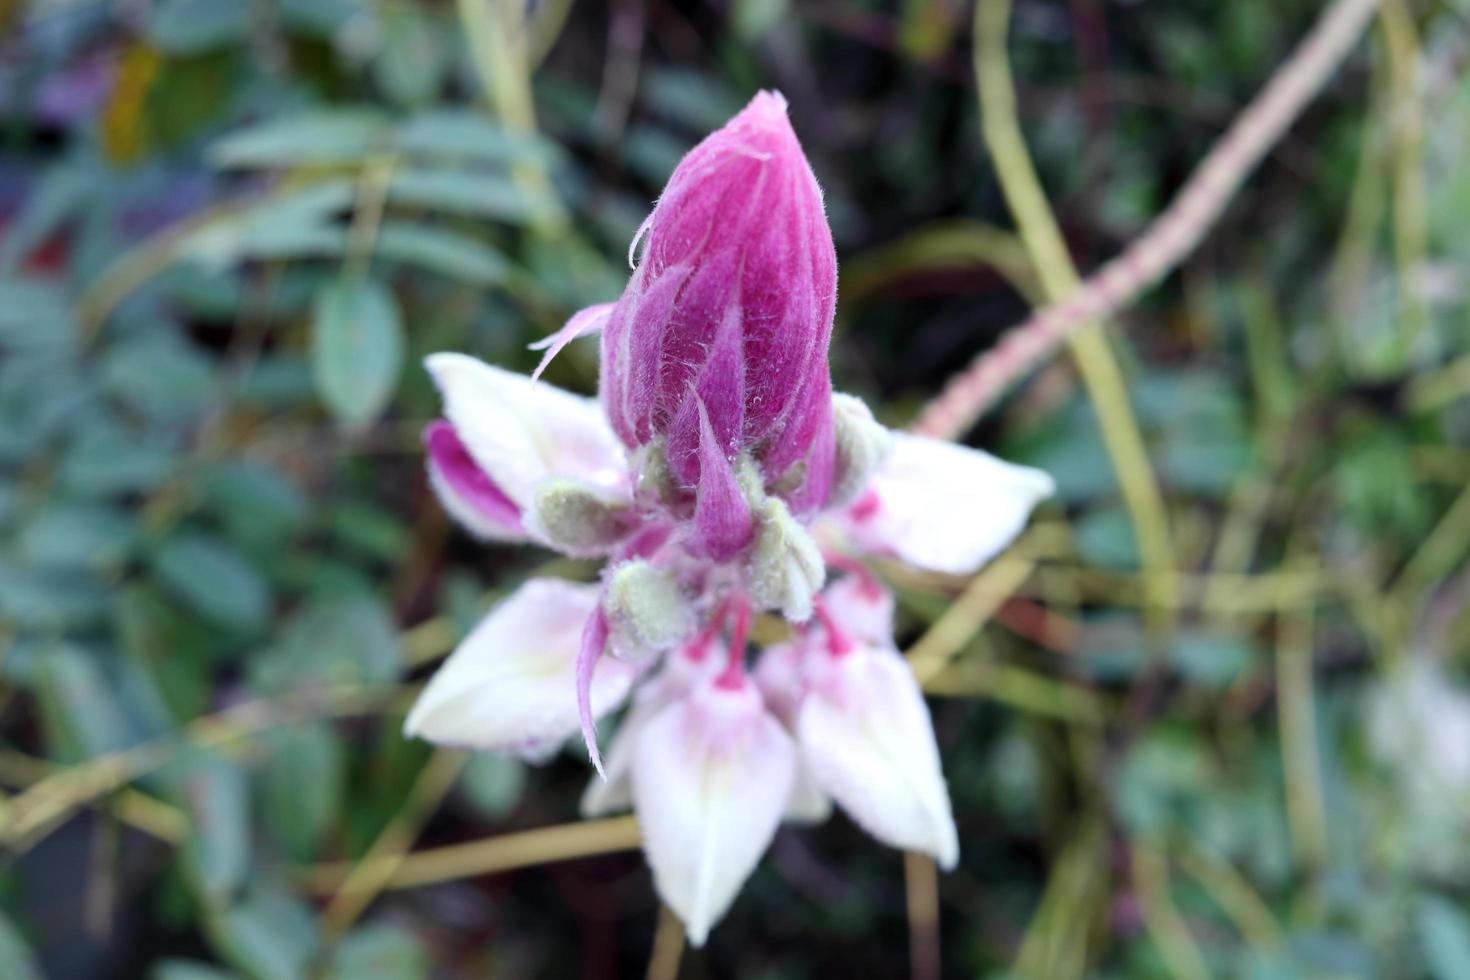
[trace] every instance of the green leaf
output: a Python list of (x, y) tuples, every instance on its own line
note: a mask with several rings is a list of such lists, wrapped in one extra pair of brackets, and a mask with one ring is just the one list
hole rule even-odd
[(271, 120), (236, 132), (214, 144), (209, 153), (209, 160), (215, 166), (227, 168), (250, 167), (289, 167), (305, 165), (350, 164), (358, 162), (384, 146), (390, 131), (389, 119), (378, 111), (365, 107), (314, 111)]
[(77, 503), (62, 500), (50, 502), (30, 518), (19, 538), (20, 556), (34, 566), (57, 569), (97, 567), (115, 565), (126, 559), (137, 537), (136, 529), (127, 513), (118, 508), (97, 504)]
[(400, 105), (410, 106), (423, 104), (431, 100), (443, 83), (448, 65), (445, 47), (436, 33), (434, 23), (417, 9), (410, 7), (386, 7), (383, 12), (383, 45), (372, 65), (374, 78), (391, 100)]
[(409, 545), (409, 530), (396, 513), (361, 501), (345, 501), (329, 510), (327, 515), (330, 528), (335, 538), (346, 547), (370, 557), (389, 562), (397, 561)]
[(129, 740), (126, 720), (114, 697), (114, 691), (91, 655), (72, 645), (59, 645), (47, 651), (37, 664), (35, 681), (37, 698), (51, 756), (62, 761), (73, 762), (96, 757), (125, 746)]
[(424, 949), (416, 937), (404, 929), (390, 925), (368, 925), (355, 930), (344, 939), (336, 951), (327, 975), (328, 980), (358, 980), (365, 977), (374, 980), (420, 980), (429, 976), (429, 961)]
[(78, 570), (62, 571), (20, 568), (0, 558), (0, 617), (20, 627), (53, 633), (95, 625), (106, 617), (110, 593), (92, 573)]
[(446, 229), (400, 221), (383, 223), (377, 240), (375, 253), (378, 257), (435, 272), (479, 286), (488, 286), (503, 282), (509, 266), (501, 252), (477, 240)]
[(307, 862), (316, 856), (326, 835), (336, 823), (344, 792), (346, 758), (341, 743), (332, 727), (325, 722), (285, 727), (273, 732), (268, 742), (270, 756), (261, 774), (261, 799), (265, 822), (273, 836), (293, 858)]
[(312, 597), (292, 615), (277, 646), (253, 663), (255, 685), (267, 692), (299, 690), (305, 687), (392, 683), (397, 678), (400, 667), (397, 630), (388, 609), (373, 596), (355, 593)]
[(37, 960), (14, 923), (2, 912), (0, 912), (0, 975), (11, 980), (45, 980)]
[(297, 980), (308, 975), (307, 966), (316, 949), (317, 941), (311, 913), (301, 902), (288, 895), (257, 886), (245, 899), (212, 919), (210, 933), (215, 947), (221, 956), (254, 980)]
[(181, 857), (189, 878), (211, 903), (228, 900), (243, 884), (250, 868), (249, 789), (246, 774), (240, 767), (217, 755), (198, 752), (186, 759), (176, 775), (178, 791), (183, 807), (190, 817), (190, 833), (181, 850)]
[(152, 586), (134, 585), (123, 590), (116, 598), (113, 617), (114, 635), (123, 655), (144, 676), (150, 679), (156, 697), (163, 708), (178, 722), (193, 718), (206, 708), (210, 692), (210, 655), (217, 640), (217, 631), (181, 616)]
[(399, 314), (391, 293), (377, 281), (344, 279), (325, 287), (319, 295), (315, 311), (312, 341), (312, 359), (317, 392), (326, 406), (339, 421), (352, 426), (363, 426), (378, 417), (390, 401), (403, 367), (405, 340)]
[(188, 236), (182, 248), (184, 255), (212, 271), (222, 270), (245, 259), (275, 259), (341, 255), (346, 249), (347, 229), (336, 219), (352, 205), (356, 192), (356, 183), (347, 177), (317, 181), (285, 194), (268, 196), (228, 216), (201, 227)]
[(1416, 913), (1416, 923), (1420, 939), (1431, 974), (1436, 980), (1470, 980), (1470, 924), (1462, 909), (1435, 895), (1426, 895), (1421, 900)]
[(44, 171), (34, 187), (29, 191), (18, 212), (7, 226), (5, 236), (0, 242), (0, 276), (10, 276), (25, 258), (38, 248), (79, 211), (97, 186), (98, 174), (88, 165), (62, 163)]
[(197, 54), (212, 48), (241, 41), (249, 36), (253, 13), (247, 4), (221, 3), (216, 0), (161, 0), (150, 7), (150, 15), (146, 26), (149, 39), (165, 52), (177, 55)]
[(60, 487), (80, 496), (107, 496), (115, 494), (150, 491), (160, 487), (172, 473), (177, 454), (171, 446), (150, 437), (129, 433), (118, 427), (109, 426), (102, 429), (86, 431), (64, 455), (59, 470)]
[(240, 980), (237, 974), (221, 970), (208, 964), (191, 961), (170, 959), (157, 964), (150, 975), (151, 980)]
[(1130, 516), (1123, 508), (1108, 507), (1089, 512), (1076, 526), (1076, 545), (1079, 555), (1086, 563), (1100, 567), (1127, 570), (1138, 568), (1139, 562), (1136, 538)]
[(27, 352), (57, 354), (74, 350), (76, 345), (76, 327), (67, 299), (56, 284), (38, 279), (0, 280), (0, 349), (13, 353)]
[(436, 109), (413, 116), (398, 129), (395, 142), (402, 153), (412, 156), (455, 158), (497, 164), (530, 161), (547, 164), (559, 157), (559, 147), (536, 136), (509, 133), (479, 111), (461, 109)]
[(1173, 651), (1173, 664), (1181, 675), (1193, 682), (1207, 687), (1224, 688), (1232, 684), (1249, 668), (1255, 658), (1254, 649), (1240, 637), (1224, 633), (1209, 633), (1186, 631), (1177, 637)]
[(159, 582), (177, 599), (202, 617), (217, 625), (243, 632), (254, 631), (267, 623), (270, 617), (272, 597), (265, 583), (251, 563), (232, 547), (215, 537), (199, 533), (185, 533), (171, 538), (160, 547), (153, 560), (153, 571)]
[(108, 353), (101, 367), (101, 377), (104, 387), (112, 394), (134, 409), (156, 421), (165, 422), (185, 420), (203, 411), (217, 392), (211, 361), (196, 349), (176, 341), (162, 342), (145, 338), (115, 346)]
[(526, 782), (526, 765), (516, 758), (495, 753), (476, 753), (467, 761), (462, 778), (462, 788), (466, 796), (479, 811), (492, 820), (499, 820), (508, 815), (520, 802)]
[(398, 171), (391, 177), (388, 190), (390, 203), (425, 208), (473, 217), (525, 224), (537, 219), (546, 212), (545, 203), (503, 175), (449, 170), (417, 169)]
[(201, 475), (200, 484), (205, 507), (220, 520), (232, 538), (257, 550), (278, 548), (290, 539), (303, 525), (310, 503), (298, 487), (281, 472), (263, 464), (245, 461), (224, 461), (209, 465)]

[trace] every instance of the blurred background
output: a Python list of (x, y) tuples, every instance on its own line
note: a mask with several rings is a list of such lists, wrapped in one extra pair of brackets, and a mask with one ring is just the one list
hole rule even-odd
[[(622, 289), (628, 242), (681, 154), (761, 88), (780, 88), (825, 192), (842, 268), (833, 372), (893, 426), (906, 425), (947, 379), (1050, 293), (1014, 223), (980, 128), (971, 4), (962, 0), (578, 0), (4, 0), (0, 14), (0, 976), (161, 980), (536, 977), (1470, 977), (1470, 303), (1469, 8), (1460, 0), (1385, 0), (1351, 56), (1181, 269), (1108, 326), (1107, 342), (1062, 352), (966, 435), (969, 442), (1054, 473), (1060, 490), (1013, 549), (971, 582), (880, 568), (901, 594), (901, 644), (952, 660), (928, 685), (962, 838), (962, 866), (946, 876), (875, 844), (840, 816), (818, 829), (786, 829), (705, 950), (682, 952), (625, 831), (575, 829), (586, 760), (571, 750), (544, 767), (431, 750), (398, 734), (415, 687), (493, 600), (533, 573), (593, 574), (534, 550), (478, 546), (451, 527), (424, 482), (419, 433), (438, 408), (419, 359), (448, 348), (523, 370), (536, 361), (525, 345)], [(1138, 235), (1321, 12), (1317, 0), (1016, 0), (1007, 37), (1020, 127), (1073, 259), (1084, 276)], [(595, 391), (596, 344), (575, 344), (550, 369), (554, 384)], [(1126, 382), (1120, 399), (1094, 382), (1111, 370)]]

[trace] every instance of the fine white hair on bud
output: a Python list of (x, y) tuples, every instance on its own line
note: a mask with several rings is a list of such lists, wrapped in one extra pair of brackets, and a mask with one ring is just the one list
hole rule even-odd
[(747, 571), (749, 597), (758, 608), (779, 610), (790, 622), (804, 622), (812, 616), (813, 598), (825, 582), (825, 564), (815, 541), (779, 498), (768, 498), (763, 506)]
[(865, 487), (871, 475), (884, 461), (892, 447), (893, 440), (890, 431), (876, 421), (867, 405), (858, 397), (837, 392), (832, 398), (835, 452), (833, 485), (828, 505), (837, 506), (852, 502)]
[(669, 573), (643, 560), (633, 560), (616, 566), (607, 577), (605, 594), (602, 606), (608, 621), (610, 651), (619, 659), (636, 663), (648, 662), (676, 645), (692, 633), (695, 625), (693, 609), (677, 583)]
[(531, 520), (547, 541), (559, 550), (572, 555), (592, 555), (605, 553), (625, 537), (633, 527), (634, 517), (629, 506), (608, 501), (595, 490), (575, 480), (554, 477), (536, 488)]

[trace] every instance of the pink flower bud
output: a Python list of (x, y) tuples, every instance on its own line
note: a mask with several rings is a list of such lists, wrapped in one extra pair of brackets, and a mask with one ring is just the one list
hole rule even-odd
[(824, 502), (832, 480), (831, 401), (827, 353), (835, 305), (836, 257), (817, 182), (787, 118), (785, 100), (764, 91), (724, 127), (706, 138), (679, 163), (647, 224), (643, 259), (605, 323), (602, 348), (604, 405), (615, 432), (628, 447), (643, 446), (664, 435), (671, 474), (688, 489), (700, 483), (702, 413), (727, 459), (748, 451), (760, 464), (769, 487), (799, 463), (807, 464), (801, 488), (791, 491), (799, 511)]

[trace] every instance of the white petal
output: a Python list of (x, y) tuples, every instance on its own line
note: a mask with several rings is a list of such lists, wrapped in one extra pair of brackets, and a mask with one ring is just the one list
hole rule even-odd
[(831, 618), (852, 640), (877, 646), (887, 646), (893, 643), (895, 601), (891, 592), (877, 581), (849, 574), (831, 581), (823, 592), (823, 598)]
[(1022, 530), (1035, 504), (1054, 493), (1054, 481), (1043, 471), (1007, 463), (980, 451), (930, 438), (896, 432), (892, 452), (857, 502), (843, 512), (848, 533), (859, 548), (875, 553), (893, 556), (920, 568), (957, 575), (972, 573), (1002, 549)]
[(958, 857), (957, 835), (928, 710), (910, 669), (897, 652), (888, 648), (860, 646), (841, 656), (814, 657), (808, 667), (809, 689), (798, 716), (798, 741), (803, 758), (818, 786), (872, 835), (890, 846), (930, 854), (946, 869), (954, 867)]
[(535, 488), (549, 476), (576, 478), (621, 497), (629, 494), (626, 455), (596, 402), (458, 353), (436, 353), (424, 361), (444, 399), (445, 413), (471, 456), (515, 504), (524, 511), (532, 506)]
[[(482, 749), (520, 750), (529, 744), (563, 740), (579, 730), (575, 670), (583, 625), (596, 608), (600, 586), (545, 578), (529, 580), (500, 604), (467, 636), (428, 683), (405, 722), (404, 733), (438, 743)], [(628, 695), (635, 673), (628, 665), (606, 660), (599, 664), (592, 685), (592, 705), (595, 716), (613, 709)]]
[(747, 681), (734, 690), (709, 683), (664, 710), (647, 725), (639, 738), (633, 774), (635, 805), (647, 855), (661, 899), (683, 920), (692, 945), (703, 945), (711, 927), (723, 916), (771, 841), (791, 792), (796, 766), (794, 745), (778, 721), (765, 712), (753, 684)]
[(809, 643), (799, 636), (794, 642), (771, 645), (762, 651), (754, 669), (754, 678), (768, 709), (789, 729), (794, 730), (798, 710), (806, 685), (804, 667)]
[(783, 812), (783, 820), (791, 823), (810, 826), (822, 824), (830, 818), (833, 808), (831, 799), (821, 790), (807, 765), (799, 760), (794, 785)]
[(604, 760), (604, 776), (594, 776), (584, 791), (580, 804), (582, 815), (590, 818), (630, 809), (633, 803), (631, 778), (634, 751), (643, 728), (667, 706), (685, 697), (696, 687), (715, 676), (724, 667), (725, 651), (715, 643), (696, 661), (680, 651), (666, 657), (658, 673), (637, 689), (634, 702), (620, 723)]

